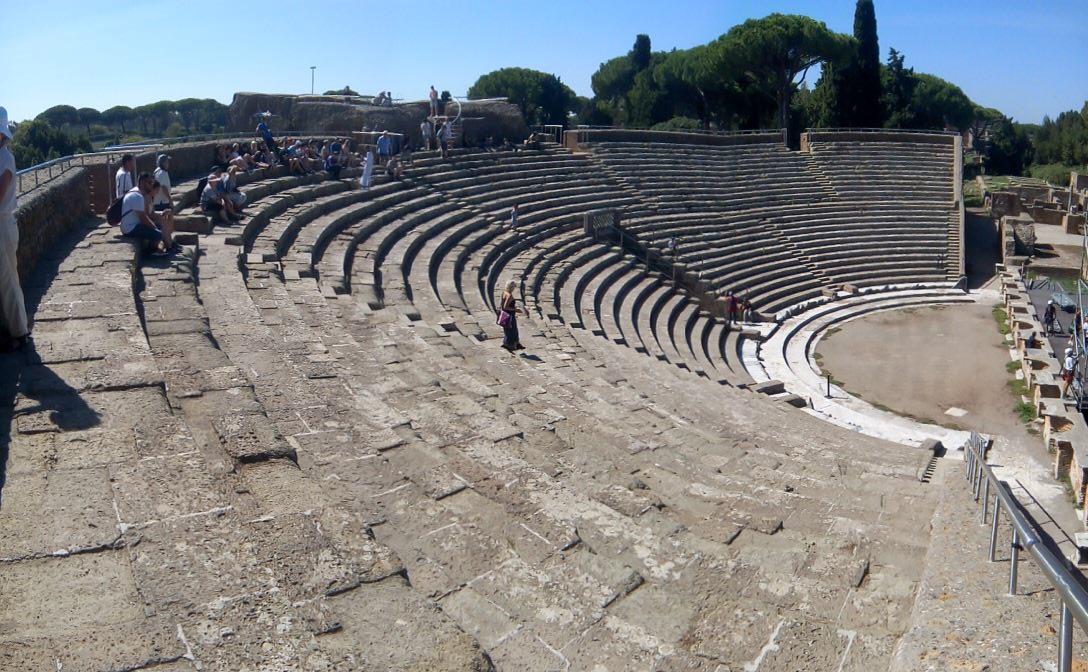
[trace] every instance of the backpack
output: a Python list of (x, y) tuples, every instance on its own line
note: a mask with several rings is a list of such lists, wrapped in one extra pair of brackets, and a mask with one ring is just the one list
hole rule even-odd
[(122, 211), (123, 198), (118, 198), (110, 205), (106, 213), (106, 219), (109, 225), (115, 226), (119, 224), (123, 216)]

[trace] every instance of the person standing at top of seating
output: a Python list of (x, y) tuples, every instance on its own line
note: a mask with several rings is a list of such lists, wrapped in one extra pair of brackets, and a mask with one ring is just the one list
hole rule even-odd
[(517, 300), (514, 295), (517, 283), (512, 279), (507, 282), (499, 303), (498, 324), (504, 329), (504, 338), (502, 347), (510, 352), (525, 349), (520, 342), (517, 320), (517, 315), (520, 311), (517, 305)]
[(260, 135), (266, 146), (266, 147), (270, 154), (276, 157), (278, 161), (282, 162), (279, 149), (276, 144), (273, 134), (263, 119), (262, 119), (256, 128), (257, 135)]
[(383, 131), (376, 142), (378, 153), (378, 159), (379, 165), (384, 165), (392, 154), (392, 140), (387, 131)]
[(430, 87), (429, 95), (430, 111), (430, 116), (435, 118), (438, 114), (438, 105), (439, 95), (433, 84)]
[(452, 128), (449, 120), (448, 119), (443, 122), (438, 134), (438, 137), (442, 158), (445, 159), (449, 157), (449, 146), (452, 139)]
[(24, 298), (19, 279), (17, 257), (19, 234), (15, 213), (17, 202), (17, 171), (14, 156), (9, 147), (13, 137), (8, 122), (7, 110), (0, 106), (0, 339), (0, 352), (10, 352), (21, 348), (29, 341), (29, 329)]
[(160, 214), (151, 211), (147, 204), (152, 197), (154, 189), (154, 177), (148, 173), (141, 173), (137, 180), (137, 185), (124, 195), (122, 203), (122, 216), (119, 224), (123, 237), (143, 241), (149, 244), (153, 255), (159, 256), (176, 250), (172, 237), (173, 233), (172, 226), (166, 223)]
[(1045, 331), (1048, 335), (1056, 331), (1060, 331), (1060, 328), (1055, 330), (1055, 325), (1057, 322), (1057, 310), (1054, 300), (1050, 299), (1048, 302), (1045, 310), (1043, 319)]
[(135, 173), (135, 162), (133, 154), (126, 154), (122, 156), (121, 165), (116, 172), (115, 177), (115, 199), (121, 199), (136, 186)]

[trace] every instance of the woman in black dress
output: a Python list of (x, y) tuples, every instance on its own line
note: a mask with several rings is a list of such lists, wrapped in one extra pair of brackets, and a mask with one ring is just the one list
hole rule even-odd
[(502, 347), (511, 352), (524, 349), (520, 342), (517, 323), (517, 315), (520, 311), (517, 305), (517, 301), (514, 295), (516, 284), (515, 280), (509, 280), (506, 285), (499, 303), (498, 324), (504, 328), (504, 338)]

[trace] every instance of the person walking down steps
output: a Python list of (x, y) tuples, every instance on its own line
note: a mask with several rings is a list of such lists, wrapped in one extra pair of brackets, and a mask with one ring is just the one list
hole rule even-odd
[(515, 280), (508, 280), (499, 303), (500, 307), (497, 322), (504, 329), (504, 337), (502, 347), (510, 352), (525, 349), (520, 342), (517, 321), (517, 315), (520, 311), (517, 305), (517, 300), (514, 295), (516, 284)]
[(17, 174), (15, 160), (9, 146), (13, 137), (8, 121), (6, 108), (0, 106), (0, 352), (10, 352), (21, 348), (29, 341), (29, 330), (23, 294), (19, 280), (17, 264), (17, 255), (19, 235), (15, 213), (17, 201)]

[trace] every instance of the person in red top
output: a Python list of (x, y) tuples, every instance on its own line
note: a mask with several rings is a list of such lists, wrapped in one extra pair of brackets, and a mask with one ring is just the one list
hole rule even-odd
[(737, 309), (737, 300), (732, 290), (728, 290), (724, 301), (725, 303), (725, 310), (728, 322), (730, 325), (734, 323)]

